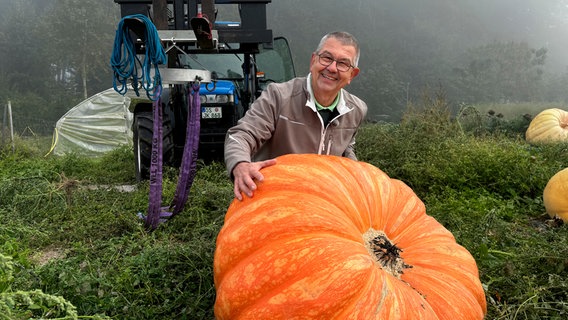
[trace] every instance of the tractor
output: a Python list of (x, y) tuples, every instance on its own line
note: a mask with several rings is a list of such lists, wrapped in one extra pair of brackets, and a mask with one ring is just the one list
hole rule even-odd
[[(226, 133), (247, 111), (253, 101), (257, 98), (270, 82), (284, 82), (294, 77), (295, 72), (288, 41), (282, 37), (273, 37), (272, 30), (267, 28), (266, 7), (272, 0), (113, 0), (120, 5), (122, 18), (142, 14), (150, 19), (155, 26), (161, 42), (167, 53), (167, 65), (159, 69), (164, 83), (160, 100), (163, 108), (162, 127), (162, 157), (164, 165), (176, 167), (180, 165), (185, 145), (188, 116), (188, 106), (186, 92), (188, 83), (200, 78), (199, 93), (201, 110), (198, 154), (200, 159), (209, 162), (223, 159), (223, 147)], [(132, 100), (129, 109), (133, 114), (133, 140), (137, 181), (149, 179), (152, 158), (153, 120), (153, 101), (141, 96)], [(145, 53), (143, 34), (136, 21), (129, 21), (132, 40), (136, 45), (136, 53), (141, 55)], [(218, 20), (223, 15), (229, 16), (228, 20)]]

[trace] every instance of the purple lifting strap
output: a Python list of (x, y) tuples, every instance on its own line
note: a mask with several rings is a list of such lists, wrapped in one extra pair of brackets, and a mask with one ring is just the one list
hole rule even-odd
[(157, 93), (158, 99), (153, 102), (153, 134), (152, 149), (150, 169), (150, 179), (149, 204), (147, 217), (145, 219), (145, 223), (146, 227), (153, 230), (158, 226), (160, 218), (160, 212), (162, 189), (162, 171), (163, 155), (162, 151), (163, 147), (163, 133), (162, 124), (163, 112), (161, 104), (161, 89)]
[[(153, 136), (152, 151), (150, 171), (150, 188), (148, 213), (146, 217), (140, 216), (145, 220), (145, 224), (148, 229), (153, 230), (157, 228), (159, 223), (165, 222), (169, 218), (174, 216), (183, 210), (186, 202), (197, 171), (197, 159), (199, 142), (200, 124), (200, 112), (201, 110), (199, 93), (200, 83), (193, 83), (187, 91), (188, 111), (189, 112), (186, 131), (186, 137), (180, 170), (175, 195), (171, 205), (165, 207), (161, 207), (162, 185), (162, 164), (163, 160), (162, 149), (162, 117), (161, 98), (158, 98), (153, 104)], [(157, 96), (160, 97), (161, 93), (160, 91)]]
[(189, 112), (186, 131), (186, 136), (183, 155), (178, 179), (178, 183), (173, 201), (169, 208), (173, 217), (183, 210), (189, 194), (191, 186), (195, 177), (197, 169), (197, 161), (199, 141), (200, 125), (200, 111), (201, 111), (199, 91), (200, 87), (200, 83), (192, 83), (193, 96), (188, 89), (188, 112)]

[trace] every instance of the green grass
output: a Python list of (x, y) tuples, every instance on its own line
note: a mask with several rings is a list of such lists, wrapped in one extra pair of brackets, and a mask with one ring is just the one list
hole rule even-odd
[[(15, 152), (5, 146), (0, 157), (0, 314), (11, 314), (6, 319), (52, 318), (81, 319), (213, 319), (212, 307), (215, 299), (212, 268), (216, 237), (223, 223), (224, 214), (232, 198), (232, 186), (221, 163), (200, 164), (185, 211), (150, 233), (135, 214), (147, 210), (149, 183), (135, 184), (132, 152), (124, 147), (96, 160), (74, 155), (62, 157), (44, 156), (46, 151), (25, 141), (18, 141)], [(449, 116), (443, 98), (437, 97), (410, 108), (400, 124), (366, 124), (358, 137), (357, 150), (360, 160), (374, 164), (392, 177), (407, 182), (426, 204), (427, 211), (454, 234), (458, 242), (467, 248), (477, 261), (488, 302), (488, 319), (564, 319), (568, 314), (568, 227), (546, 215), (542, 200), (542, 190), (552, 175), (568, 165), (568, 144), (530, 146), (523, 140), (522, 129), (525, 124), (506, 119), (500, 120), (499, 127), (485, 120), (472, 127)], [(163, 198), (167, 204), (173, 197), (177, 178), (175, 169), (167, 168), (165, 172)], [(134, 191), (125, 192), (112, 186), (135, 185)]]

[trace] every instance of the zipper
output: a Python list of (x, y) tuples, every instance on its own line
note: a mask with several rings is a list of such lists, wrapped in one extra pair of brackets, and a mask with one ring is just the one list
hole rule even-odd
[(321, 155), (324, 151), (325, 153), (325, 146), (324, 141), (325, 143), (325, 137), (326, 129), (324, 128), (322, 128), (321, 132), (320, 143), (318, 149), (318, 154)]

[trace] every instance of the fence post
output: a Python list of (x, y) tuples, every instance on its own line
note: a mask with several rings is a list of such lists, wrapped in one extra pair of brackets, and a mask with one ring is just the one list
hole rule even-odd
[(5, 142), (5, 135), (6, 123), (7, 109), (7, 105), (4, 105), (3, 119), (2, 123), (1, 134), (2, 136), (1, 141), (1, 145), (3, 146)]
[(14, 154), (15, 150), (15, 145), (13, 128), (12, 111), (11, 106), (11, 102), (9, 99), (8, 104), (8, 112), (10, 131), (10, 138), (12, 145), (12, 151)]

